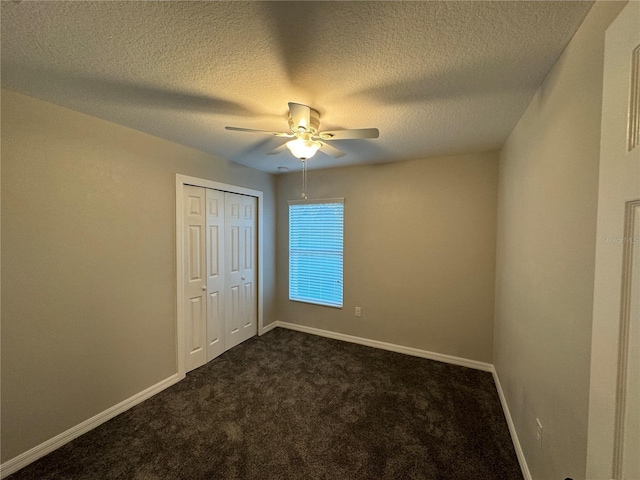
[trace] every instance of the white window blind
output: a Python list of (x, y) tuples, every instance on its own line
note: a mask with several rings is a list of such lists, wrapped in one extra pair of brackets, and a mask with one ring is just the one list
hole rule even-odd
[(301, 202), (290, 202), (289, 207), (289, 299), (299, 301), (335, 307), (343, 307), (343, 235), (344, 199), (331, 199), (329, 200), (312, 200)]

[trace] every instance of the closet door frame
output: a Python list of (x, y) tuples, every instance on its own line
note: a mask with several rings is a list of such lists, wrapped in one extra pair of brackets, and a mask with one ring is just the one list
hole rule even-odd
[(257, 198), (257, 309), (258, 335), (263, 335), (263, 204), (263, 192), (261, 191), (200, 178), (176, 174), (176, 218), (175, 222), (176, 246), (176, 347), (178, 374), (181, 379), (186, 376), (186, 350), (185, 346), (186, 332), (186, 321), (184, 317), (184, 257), (183, 253), (185, 246), (183, 218), (184, 185), (207, 188), (245, 195)]

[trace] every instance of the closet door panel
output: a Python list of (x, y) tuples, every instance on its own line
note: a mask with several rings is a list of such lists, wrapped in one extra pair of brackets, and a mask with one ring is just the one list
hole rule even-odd
[(226, 270), (227, 275), (226, 282), (227, 295), (230, 311), (227, 312), (227, 348), (230, 348), (257, 334), (257, 314), (255, 288), (256, 277), (254, 268), (256, 257), (256, 224), (255, 211), (257, 203), (257, 199), (243, 195), (229, 193), (225, 193), (225, 208), (226, 216), (225, 221), (226, 239), (229, 243), (226, 249), (229, 266)]
[(224, 284), (225, 280), (224, 265), (225, 261), (224, 250), (224, 193), (216, 190), (206, 189), (206, 226), (207, 232), (206, 245), (207, 291), (206, 333), (207, 355), (208, 362), (225, 351), (224, 320), (225, 316), (224, 301)]
[(224, 192), (225, 204), (225, 259), (227, 266), (225, 270), (225, 299), (228, 306), (225, 319), (226, 341), (226, 346), (228, 350), (242, 342), (240, 329), (241, 320), (243, 316), (241, 296), (241, 266), (242, 254), (241, 250), (242, 244), (240, 236), (241, 230), (240, 219), (241, 195)]
[(242, 228), (242, 247), (241, 278), (243, 295), (242, 299), (243, 307), (243, 326), (242, 339), (245, 340), (257, 334), (257, 305), (256, 288), (257, 272), (255, 267), (257, 255), (257, 220), (256, 216), (257, 208), (257, 199), (254, 197), (242, 196), (241, 202), (242, 206), (241, 210), (242, 214), (241, 222)]
[(184, 221), (185, 249), (183, 253), (186, 272), (184, 296), (185, 311), (183, 312), (186, 323), (186, 349), (187, 355), (186, 370), (190, 371), (206, 363), (206, 316), (207, 312), (206, 303), (206, 293), (205, 233), (206, 228), (205, 219), (205, 188), (185, 186), (184, 191)]

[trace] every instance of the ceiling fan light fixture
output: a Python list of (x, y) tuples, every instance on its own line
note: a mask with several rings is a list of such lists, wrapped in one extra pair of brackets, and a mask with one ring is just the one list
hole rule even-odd
[(287, 147), (295, 157), (301, 160), (305, 160), (313, 157), (321, 145), (320, 143), (315, 141), (302, 139), (298, 138), (298, 139), (287, 142), (286, 145)]

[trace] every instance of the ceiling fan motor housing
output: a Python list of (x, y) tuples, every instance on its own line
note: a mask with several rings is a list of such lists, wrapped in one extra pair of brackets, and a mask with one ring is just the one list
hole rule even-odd
[(318, 111), (309, 107), (307, 107), (309, 110), (309, 124), (307, 125), (306, 118), (302, 118), (294, 119), (289, 111), (288, 122), (292, 133), (296, 133), (300, 131), (300, 128), (303, 128), (306, 133), (316, 134), (319, 129), (320, 119), (320, 115)]

